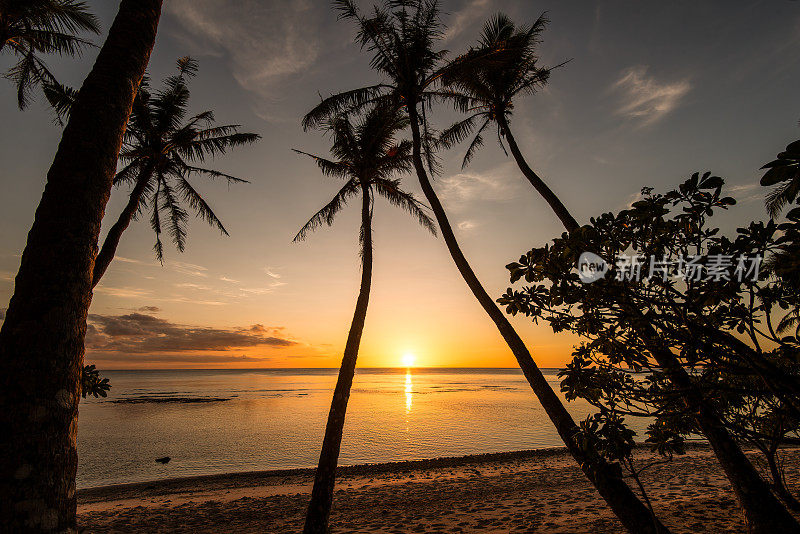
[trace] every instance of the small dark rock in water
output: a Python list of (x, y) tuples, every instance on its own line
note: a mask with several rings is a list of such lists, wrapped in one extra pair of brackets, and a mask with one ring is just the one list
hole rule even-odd
[(172, 459), (169, 457), (163, 457), (161, 458), (157, 458), (155, 461), (162, 464), (166, 464)]

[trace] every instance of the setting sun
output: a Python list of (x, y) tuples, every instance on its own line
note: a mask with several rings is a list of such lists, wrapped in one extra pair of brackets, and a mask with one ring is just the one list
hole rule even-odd
[(412, 353), (405, 353), (402, 357), (402, 361), (403, 367), (409, 368), (414, 366), (416, 360), (416, 356)]

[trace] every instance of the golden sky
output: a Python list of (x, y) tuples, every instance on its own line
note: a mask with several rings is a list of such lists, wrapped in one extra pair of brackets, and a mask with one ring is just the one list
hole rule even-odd
[[(262, 133), (263, 141), (208, 164), (252, 183), (232, 186), (196, 181), (232, 236), (224, 238), (201, 222), (192, 222), (185, 254), (167, 246), (163, 267), (152, 258), (153, 235), (145, 220), (134, 222), (124, 236), (117, 257), (94, 295), (87, 339), (87, 361), (101, 368), (210, 367), (338, 367), (359, 290), (358, 205), (348, 206), (332, 228), (321, 228), (302, 244), (291, 244), (292, 236), (339, 187), (291, 147), (325, 155), (328, 141), (316, 132), (303, 132), (299, 119), (325, 94), (376, 82), (365, 56), (353, 42), (353, 28), (337, 20), (325, 2), (235, 0), (171, 0), (166, 6), (150, 68), (153, 87), (174, 69), (175, 58), (192, 54), (201, 66), (192, 84), (192, 111), (214, 110), (218, 122), (243, 124), (243, 131)], [(552, 21), (540, 50), (544, 64), (571, 63), (555, 72), (547, 89), (516, 104), (512, 128), (527, 158), (581, 222), (604, 211), (624, 209), (645, 185), (667, 190), (695, 171), (710, 170), (726, 178), (740, 204), (719, 220), (729, 228), (747, 218), (764, 218), (757, 169), (797, 135), (800, 27), (798, 2), (777, 2), (768, 10), (755, 3), (637, 3), (453, 0), (445, 2), (446, 47), (455, 53), (473, 43), (484, 20), (500, 9), (520, 22), (531, 22), (544, 10)], [(379, 200), (375, 208), (375, 267), (371, 300), (359, 361), (363, 367), (399, 366), (409, 352), (420, 366), (516, 367), (513, 356), (456, 271), (442, 240), (431, 237), (403, 213)], [(490, 294), (498, 298), (509, 285), (504, 265), (563, 231), (555, 218), (490, 135), (470, 167), (461, 171), (462, 146), (442, 155), (444, 171), (434, 182), (465, 253)], [(0, 301), (7, 303), (26, 237), (60, 133), (43, 103), (19, 113), (11, 84), (0, 82), (0, 156), (4, 194), (0, 198)], [(548, 326), (512, 319), (541, 367), (557, 367), (569, 360), (574, 337), (553, 335)], [(60, 80), (77, 86), (91, 67), (93, 52), (80, 60), (51, 62)], [(120, 213), (127, 193), (124, 187), (113, 192), (104, 227)], [(116, 7), (113, 3), (91, 2), (107, 29)], [(433, 118), (438, 127), (447, 126), (456, 115), (439, 110)], [(415, 182), (409, 175), (404, 187), (420, 195)]]

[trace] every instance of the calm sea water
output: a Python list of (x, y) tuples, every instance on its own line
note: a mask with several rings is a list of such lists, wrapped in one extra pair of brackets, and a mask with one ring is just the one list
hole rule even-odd
[[(312, 467), (316, 464), (337, 370), (199, 370), (105, 371), (113, 386), (107, 399), (87, 399), (81, 403), (78, 431), (79, 460), (78, 487), (85, 487), (223, 472)], [(561, 446), (558, 437), (519, 369), (362, 369), (357, 372), (350, 400), (340, 461), (344, 465)], [(577, 420), (593, 411), (585, 402), (573, 402), (566, 406)], [(558, 392), (557, 370), (543, 370)], [(172, 457), (166, 466), (155, 462), (155, 457)], [(229, 399), (224, 401), (189, 403), (185, 400)]]

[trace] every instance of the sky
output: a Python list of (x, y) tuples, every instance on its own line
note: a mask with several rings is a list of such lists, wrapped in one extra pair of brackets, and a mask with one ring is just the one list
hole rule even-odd
[[(264, 136), (260, 142), (213, 161), (210, 166), (252, 182), (230, 186), (194, 180), (231, 234), (226, 238), (201, 221), (192, 222), (185, 253), (167, 247), (163, 267), (153, 256), (154, 235), (145, 221), (135, 221), (124, 236), (117, 257), (93, 296), (86, 342), (86, 361), (102, 369), (264, 367), (338, 367), (351, 320), (360, 278), (358, 247), (359, 203), (348, 206), (331, 228), (321, 228), (304, 243), (292, 244), (294, 233), (334, 194), (339, 184), (321, 175), (312, 162), (292, 152), (292, 147), (326, 155), (326, 139), (317, 132), (303, 132), (299, 120), (324, 95), (376, 82), (368, 57), (353, 41), (354, 27), (337, 19), (327, 2), (298, 0), (168, 0), (149, 68), (154, 87), (173, 72), (176, 58), (190, 54), (201, 66), (192, 84), (192, 112), (213, 109), (219, 123), (235, 123)], [(717, 221), (727, 230), (765, 216), (758, 168), (800, 135), (800, 2), (791, 0), (672, 2), (451, 0), (444, 2), (445, 42), (452, 58), (475, 42), (484, 21), (498, 10), (527, 25), (545, 11), (551, 21), (539, 50), (544, 64), (570, 63), (554, 72), (546, 89), (517, 101), (511, 127), (529, 162), (581, 222), (603, 212), (625, 209), (644, 185), (667, 191), (693, 172), (709, 170), (723, 177), (739, 204)], [(430, 236), (404, 213), (379, 200), (375, 210), (375, 267), (370, 305), (358, 365), (365, 367), (398, 367), (410, 353), (418, 366), (515, 367), (513, 356), (458, 274), (441, 239)], [(490, 136), (468, 169), (460, 169), (465, 145), (443, 154), (444, 170), (434, 183), (468, 259), (491, 295), (499, 297), (509, 285), (506, 265), (534, 246), (540, 246), (563, 231), (556, 218)], [(18, 112), (11, 83), (0, 79), (0, 316), (13, 291), (13, 281), (61, 130), (42, 101)], [(557, 367), (569, 360), (576, 339), (519, 317), (511, 319), (541, 367)], [(78, 59), (47, 59), (61, 81), (78, 86), (91, 68), (96, 50)], [(106, 32), (119, 6), (115, 0), (89, 0)], [(121, 212), (128, 190), (115, 189), (104, 218), (104, 232)], [(443, 128), (458, 116), (443, 108), (432, 119)], [(422, 196), (412, 176), (404, 176), (405, 188)], [(7, 70), (11, 58), (0, 55), (0, 69)]]

